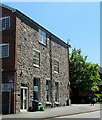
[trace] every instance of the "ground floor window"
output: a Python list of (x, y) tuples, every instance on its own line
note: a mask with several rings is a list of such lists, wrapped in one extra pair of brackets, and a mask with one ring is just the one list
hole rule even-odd
[(40, 102), (40, 78), (34, 78), (34, 83), (33, 81), (34, 85), (34, 100), (39, 100)]
[(27, 110), (28, 108), (28, 88), (26, 84), (23, 84), (21, 87), (21, 110)]
[(51, 82), (52, 81), (48, 80), (46, 82), (46, 101), (49, 102), (51, 101)]
[(59, 102), (59, 83), (57, 82), (55, 82), (55, 101), (58, 102)]

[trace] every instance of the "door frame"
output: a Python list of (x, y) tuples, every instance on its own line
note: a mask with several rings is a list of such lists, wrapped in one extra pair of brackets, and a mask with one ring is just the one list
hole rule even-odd
[[(27, 108), (25, 110), (24, 107), (24, 101), (23, 104), (23, 109), (21, 109), (21, 96), (20, 99), (20, 112), (27, 112), (28, 108), (28, 87), (24, 87), (22, 85), (20, 89), (23, 89), (23, 92), (26, 88), (27, 92), (27, 99), (26, 104)], [(23, 101), (24, 99), (24, 91), (23, 93)]]

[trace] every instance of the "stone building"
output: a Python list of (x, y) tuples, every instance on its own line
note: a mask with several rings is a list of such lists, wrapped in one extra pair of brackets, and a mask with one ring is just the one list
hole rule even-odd
[(56, 36), (47, 30), (31, 19), (16, 9), (10, 7), (5, 5), (1, 4), (0, 9), (2, 9), (2, 16), (0, 16), (0, 33), (2, 33), (2, 41), (0, 41), (0, 60), (2, 63), (1, 73), (0, 74), (2, 73), (1, 89), (2, 97), (2, 109), (3, 113), (16, 113), (21, 111), (27, 111), (32, 105), (32, 100), (36, 100), (40, 101), (41, 104), (46, 107), (51, 107), (67, 105), (67, 101), (70, 97), (69, 92), (70, 87), (69, 76), (68, 45)]

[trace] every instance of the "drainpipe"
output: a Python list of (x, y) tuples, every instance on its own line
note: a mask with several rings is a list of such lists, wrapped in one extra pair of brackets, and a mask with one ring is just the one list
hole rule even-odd
[(67, 43), (67, 49), (68, 61), (68, 92), (69, 90), (68, 95), (69, 97), (68, 98), (67, 105), (70, 105), (71, 104), (70, 91), (70, 71), (69, 58), (69, 48), (71, 48), (71, 45), (69, 45), (70, 38), (69, 40), (68, 38)]
[(54, 107), (54, 103), (53, 98), (54, 97), (53, 94), (53, 85), (52, 72), (52, 51), (51, 38), (53, 36), (50, 36), (49, 39), (49, 49), (50, 61), (50, 74), (51, 86), (51, 104), (52, 102), (51, 107)]

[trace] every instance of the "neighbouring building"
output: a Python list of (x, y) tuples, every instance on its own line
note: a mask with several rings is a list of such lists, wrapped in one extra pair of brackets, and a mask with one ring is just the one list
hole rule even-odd
[(32, 105), (32, 100), (36, 100), (40, 101), (41, 104), (46, 107), (51, 107), (67, 105), (67, 101), (69, 100), (70, 96), (70, 89), (69, 74), (68, 45), (60, 39), (44, 28), (28, 17), (16, 9), (10, 7), (5, 5), (1, 4), (0, 9), (2, 9), (2, 16), (0, 16), (0, 32), (2, 35), (2, 41), (0, 41), (0, 62), (2, 62), (1, 74), (2, 74), (1, 88), (2, 102), (2, 112), (5, 113), (16, 113), (22, 111), (27, 111)]

